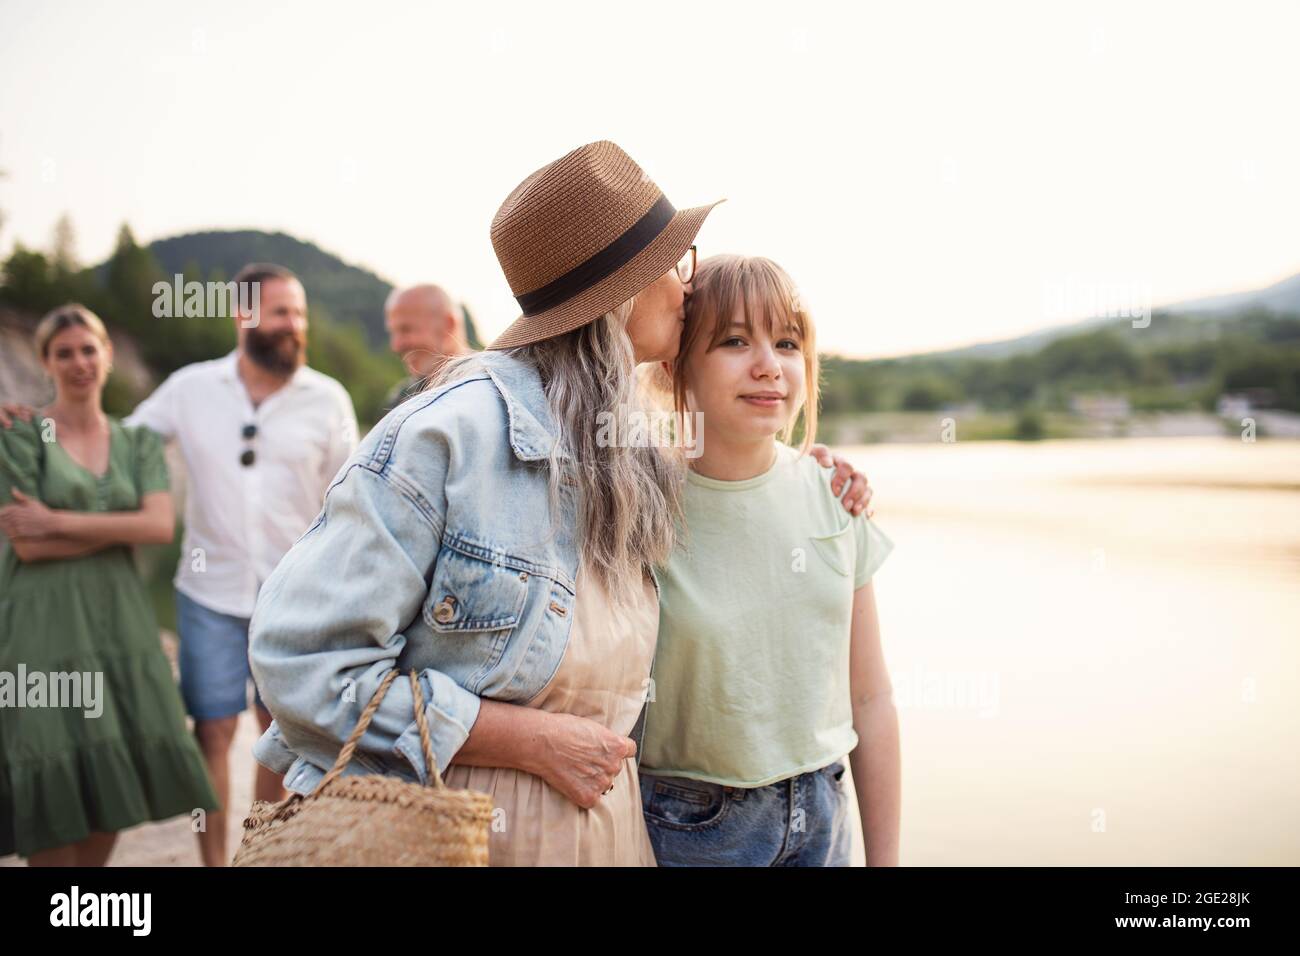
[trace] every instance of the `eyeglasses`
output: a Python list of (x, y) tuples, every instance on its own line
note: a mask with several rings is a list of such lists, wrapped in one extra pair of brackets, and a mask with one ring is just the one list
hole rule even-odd
[[(251, 447), (243, 450), (240, 456), (240, 464), (246, 467), (250, 466), (255, 462), (255, 452)], [(251, 423), (243, 426), (241, 432), (243, 439), (249, 442), (256, 436), (257, 430), (256, 424)]]
[(679, 279), (683, 284), (688, 283), (693, 279), (696, 267), (696, 259), (697, 247), (692, 245), (675, 266)]

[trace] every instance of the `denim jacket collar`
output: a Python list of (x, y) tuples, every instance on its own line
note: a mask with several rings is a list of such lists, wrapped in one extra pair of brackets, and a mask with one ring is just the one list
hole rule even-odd
[[(499, 351), (480, 352), (478, 358), (505, 401), (509, 420), (509, 440), (515, 455), (522, 461), (548, 460), (552, 446), (558, 441), (558, 429), (550, 412), (540, 376), (535, 368)], [(557, 456), (562, 459), (570, 457), (561, 446)]]

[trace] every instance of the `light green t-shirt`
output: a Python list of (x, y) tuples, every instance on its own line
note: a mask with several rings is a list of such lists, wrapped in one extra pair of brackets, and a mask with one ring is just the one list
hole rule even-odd
[(674, 775), (734, 786), (757, 787), (825, 766), (856, 748), (848, 684), (853, 591), (866, 584), (894, 546), (865, 516), (851, 517), (829, 489), (833, 471), (779, 443), (777, 461), (766, 473), (741, 481), (720, 481), (690, 473), (685, 490), (686, 534), (666, 567), (659, 569), (661, 611), (654, 671), (653, 700), (648, 706), (640, 769), (647, 774)]

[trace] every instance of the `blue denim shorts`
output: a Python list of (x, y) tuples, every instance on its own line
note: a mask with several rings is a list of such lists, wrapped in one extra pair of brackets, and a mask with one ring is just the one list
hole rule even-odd
[[(248, 685), (252, 680), (248, 654), (248, 637), (249, 619), (224, 614), (212, 610), (176, 590), (175, 594), (179, 637), (179, 663), (181, 692), (188, 713), (196, 720), (216, 719), (238, 715), (248, 708)], [(263, 704), (254, 684), (254, 696), (258, 707)]]
[(851, 837), (848, 796), (843, 779), (845, 768), (843, 761), (758, 788), (741, 788), (671, 776), (657, 776), (643, 771), (640, 780), (643, 814), (659, 866), (849, 866), (851, 858)]

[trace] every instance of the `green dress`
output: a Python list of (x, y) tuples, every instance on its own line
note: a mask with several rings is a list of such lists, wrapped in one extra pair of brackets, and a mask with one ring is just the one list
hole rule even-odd
[[(162, 648), (151, 603), (128, 546), (109, 547), (84, 557), (23, 563), (0, 534), (0, 682), (8, 680), (8, 700), (0, 687), (0, 842), (0, 855), (32, 853), (81, 841), (95, 831), (109, 832), (219, 805), (196, 742), (188, 732), (181, 698)], [(137, 510), (145, 493), (168, 489), (168, 474), (160, 436), (145, 428), (130, 428), (110, 418), (110, 461), (106, 474), (97, 477), (77, 463), (56, 442), (44, 442), (39, 418), (0, 430), (0, 505), (11, 504), (15, 488), (55, 509), (95, 512)], [(68, 706), (67, 684), (59, 701), (47, 698), (47, 706), (15, 706), (15, 691), (34, 703), (33, 674), (103, 673), (97, 708)], [(20, 664), (26, 673), (27, 688), (18, 686)], [(93, 693), (93, 675), (85, 689)]]

